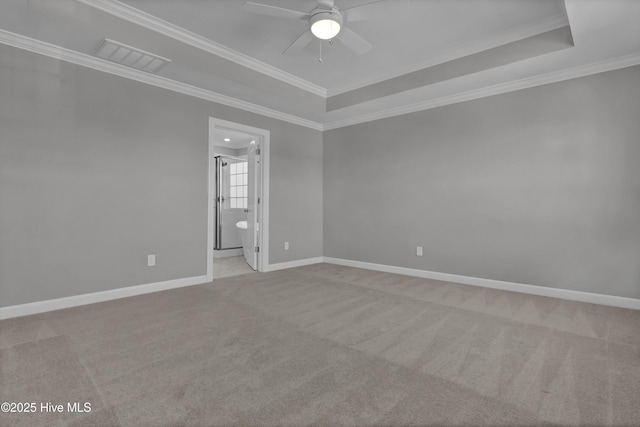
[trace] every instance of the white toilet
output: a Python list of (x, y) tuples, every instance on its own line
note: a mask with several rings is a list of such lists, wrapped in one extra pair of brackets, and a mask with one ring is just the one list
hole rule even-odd
[(239, 232), (242, 245), (244, 251), (246, 246), (246, 242), (247, 238), (246, 237), (248, 225), (247, 227), (247, 221), (239, 221), (236, 223), (236, 227), (237, 227)]

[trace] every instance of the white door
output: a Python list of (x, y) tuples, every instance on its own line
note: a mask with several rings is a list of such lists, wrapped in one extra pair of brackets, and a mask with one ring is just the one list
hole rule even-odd
[(248, 148), (248, 163), (247, 216), (247, 236), (245, 247), (243, 248), (246, 261), (253, 270), (257, 270), (257, 253), (255, 248), (259, 246), (258, 235), (258, 198), (259, 190), (258, 186), (259, 182), (258, 178), (260, 171), (260, 156), (259, 145), (253, 140)]

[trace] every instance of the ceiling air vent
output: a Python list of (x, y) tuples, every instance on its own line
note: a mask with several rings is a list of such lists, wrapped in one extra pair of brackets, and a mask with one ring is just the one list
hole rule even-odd
[(101, 58), (137, 69), (151, 73), (156, 73), (168, 63), (172, 61), (168, 59), (136, 48), (134, 48), (109, 39), (105, 39), (96, 51), (96, 56)]

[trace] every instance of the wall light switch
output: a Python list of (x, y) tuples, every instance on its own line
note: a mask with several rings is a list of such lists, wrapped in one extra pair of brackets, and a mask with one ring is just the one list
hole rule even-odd
[(148, 266), (155, 266), (156, 262), (155, 255), (151, 254), (153, 255), (148, 255)]
[(417, 246), (416, 253), (417, 256), (423, 256), (423, 248), (421, 246)]
[(284, 242), (284, 250), (287, 250), (288, 252), (289, 248), (289, 242)]

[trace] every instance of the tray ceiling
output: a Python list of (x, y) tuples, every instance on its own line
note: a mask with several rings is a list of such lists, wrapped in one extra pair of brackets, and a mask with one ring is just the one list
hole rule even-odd
[[(345, 23), (374, 46), (369, 52), (357, 56), (339, 42), (322, 42), (322, 63), (318, 59), (321, 41), (315, 40), (302, 50), (282, 54), (288, 45), (309, 27), (305, 21), (264, 16), (245, 12), (242, 0), (4, 0), (0, 6), (0, 42), (143, 81), (318, 129), (328, 129), (374, 119), (632, 65), (640, 63), (639, 1), (627, 0), (387, 0), (358, 8), (360, 20)], [(105, 38), (166, 57), (172, 61), (155, 76), (138, 75), (115, 64), (103, 64), (94, 54)], [(281, 7), (310, 12), (315, 6), (315, 0), (255, 0)], [(335, 0), (338, 8), (357, 6), (367, 0)]]

